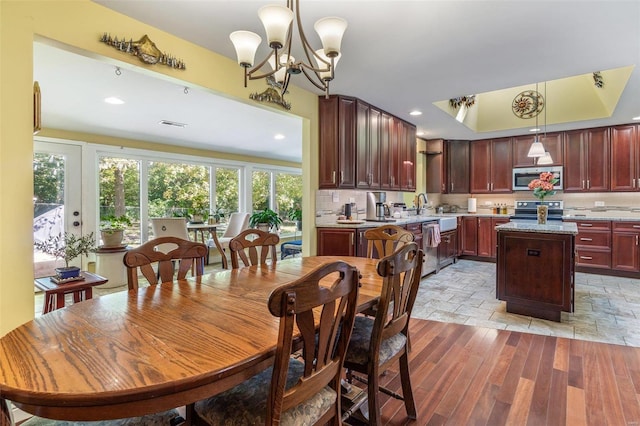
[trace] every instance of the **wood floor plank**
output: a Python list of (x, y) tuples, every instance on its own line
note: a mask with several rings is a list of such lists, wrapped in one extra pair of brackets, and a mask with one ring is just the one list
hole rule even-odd
[(532, 396), (530, 414), (530, 424), (545, 424), (548, 416), (549, 402), (549, 397), (551, 385), (551, 381), (553, 370), (553, 363), (556, 346), (556, 338), (551, 336), (545, 336), (542, 349), (538, 371), (536, 376), (533, 380), (535, 381), (534, 392)]
[(567, 401), (567, 394), (568, 372), (553, 368), (552, 372), (550, 389), (547, 401), (548, 406), (545, 424), (551, 425), (563, 423), (567, 416), (567, 404), (563, 402)]
[(526, 361), (530, 347), (531, 341), (534, 335), (527, 335), (523, 334), (519, 340), (518, 344), (516, 347), (516, 352), (509, 367), (508, 371), (497, 398), (501, 401), (512, 404), (514, 395), (521, 377), (522, 371)]
[(527, 424), (527, 420), (529, 415), (535, 382), (536, 381), (524, 378), (520, 378), (515, 392), (513, 397), (513, 401), (507, 419), (507, 424), (514, 425), (523, 425)]
[(585, 391), (583, 389), (570, 386), (567, 389), (567, 396), (566, 425), (586, 425), (587, 424)]
[(611, 352), (616, 350), (614, 345), (604, 346), (606, 345), (598, 345), (597, 349), (597, 366), (603, 393), (603, 405), (606, 417), (610, 424), (625, 424), (624, 413), (623, 415), (622, 404), (616, 379), (611, 357)]
[(557, 339), (556, 344), (553, 368), (561, 371), (568, 372), (569, 365), (569, 361), (570, 345), (568, 339)]

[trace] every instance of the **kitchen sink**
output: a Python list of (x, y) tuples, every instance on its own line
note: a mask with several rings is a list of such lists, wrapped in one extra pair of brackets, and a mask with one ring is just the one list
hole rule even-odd
[(440, 232), (444, 232), (453, 230), (457, 229), (457, 216), (449, 216), (445, 217), (439, 216), (425, 216), (422, 220), (437, 220), (440, 228)]

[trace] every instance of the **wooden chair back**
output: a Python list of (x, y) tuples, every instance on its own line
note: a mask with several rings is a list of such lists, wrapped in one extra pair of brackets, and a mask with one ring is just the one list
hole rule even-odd
[[(127, 269), (128, 286), (130, 290), (138, 288), (138, 267), (142, 274), (148, 281), (150, 285), (173, 281), (176, 277), (175, 265), (178, 264), (177, 279), (185, 279), (188, 271), (195, 265), (194, 275), (198, 276), (202, 275), (204, 270), (204, 259), (207, 254), (207, 245), (174, 237), (159, 237), (149, 241), (136, 248), (130, 250), (125, 254), (123, 261)], [(158, 247), (176, 247), (166, 252), (158, 251)], [(157, 263), (157, 273), (152, 266)]]
[[(319, 266), (313, 271), (294, 282), (280, 287), (273, 291), (269, 299), (268, 306), (272, 315), (280, 318), (279, 334), (267, 407), (267, 425), (279, 424), (281, 413), (299, 404), (329, 386), (336, 392), (336, 400), (333, 406), (316, 424), (326, 424), (333, 418), (332, 424), (341, 424), (341, 375), (346, 351), (353, 326), (356, 311), (359, 276), (358, 269), (341, 261)], [(298, 329), (301, 335), (304, 370), (303, 377), (291, 388), (285, 389), (294, 336)]]
[(277, 258), (276, 253), (276, 247), (280, 240), (278, 235), (256, 229), (251, 228), (243, 231), (235, 237), (229, 243), (229, 247), (231, 258), (232, 268), (236, 269), (240, 267), (239, 260), (241, 260), (244, 266), (251, 266), (265, 263), (270, 256), (271, 263), (275, 264)]
[(391, 255), (380, 260), (377, 266), (377, 272), (383, 279), (383, 284), (373, 328), (371, 342), (371, 358), (377, 364), (381, 342), (399, 333), (408, 336), (408, 325), (420, 282), (423, 256), (423, 252), (414, 241), (403, 246)]
[(382, 258), (391, 255), (399, 248), (406, 244), (414, 241), (414, 237), (413, 233), (393, 224), (387, 224), (376, 228), (365, 231), (364, 235), (368, 242), (367, 247), (367, 258)]

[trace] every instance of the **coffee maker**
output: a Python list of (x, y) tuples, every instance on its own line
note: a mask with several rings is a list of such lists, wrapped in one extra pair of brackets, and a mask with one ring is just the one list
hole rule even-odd
[(367, 192), (366, 199), (366, 220), (371, 221), (386, 221), (385, 216), (385, 212), (386, 192)]

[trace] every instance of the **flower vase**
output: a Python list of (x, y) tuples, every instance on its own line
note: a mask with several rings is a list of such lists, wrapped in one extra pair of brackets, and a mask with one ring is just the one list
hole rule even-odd
[(537, 223), (540, 224), (547, 224), (548, 206), (546, 205), (538, 205), (537, 208)]

